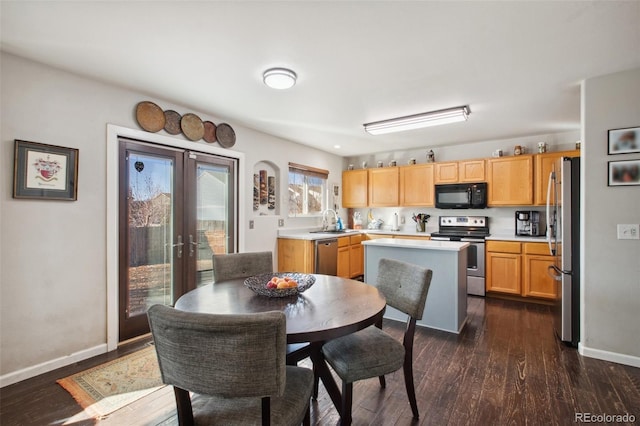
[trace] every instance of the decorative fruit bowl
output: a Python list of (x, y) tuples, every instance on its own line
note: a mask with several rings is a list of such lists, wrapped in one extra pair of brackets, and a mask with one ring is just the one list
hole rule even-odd
[(245, 279), (244, 284), (256, 293), (263, 296), (272, 297), (284, 297), (296, 295), (310, 288), (315, 282), (315, 277), (312, 275), (300, 273), (284, 272), (286, 273), (270, 273), (253, 276)]

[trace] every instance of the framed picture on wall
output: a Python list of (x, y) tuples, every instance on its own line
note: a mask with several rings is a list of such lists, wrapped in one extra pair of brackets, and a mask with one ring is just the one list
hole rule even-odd
[(613, 129), (608, 131), (608, 154), (616, 154), (635, 153), (640, 152), (640, 127), (631, 127), (633, 128)]
[(78, 159), (79, 150), (76, 149), (19, 140), (15, 140), (14, 151), (14, 174), (13, 197), (18, 198), (61, 200), (73, 201), (77, 199)]
[(640, 185), (640, 160), (628, 160), (624, 161), (608, 161), (609, 171), (608, 186), (615, 186)]

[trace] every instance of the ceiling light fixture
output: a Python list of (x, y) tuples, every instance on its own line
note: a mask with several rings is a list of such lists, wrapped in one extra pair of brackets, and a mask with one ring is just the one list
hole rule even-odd
[(456, 122), (466, 121), (470, 111), (468, 105), (423, 113), (369, 123), (364, 124), (365, 131), (372, 135), (376, 135), (415, 129)]
[(268, 87), (276, 89), (286, 89), (290, 88), (294, 86), (296, 82), (297, 76), (295, 72), (291, 70), (283, 68), (272, 68), (267, 70), (263, 74), (263, 81)]

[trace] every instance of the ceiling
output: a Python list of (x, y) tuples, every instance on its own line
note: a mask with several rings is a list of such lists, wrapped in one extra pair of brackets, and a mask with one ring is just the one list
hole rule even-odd
[[(1, 1), (1, 50), (10, 53), (141, 92), (148, 96), (177, 104), (205, 113), (236, 126), (241, 125), (343, 156), (493, 140), (577, 130), (580, 126), (580, 80), (640, 66), (640, 1), (441, 1), (232, 1)], [(467, 122), (371, 137), (363, 131), (362, 123), (467, 104), (472, 111)], [(290, 90), (271, 90), (262, 83), (262, 71), (277, 66), (292, 68), (298, 75), (298, 84)]]

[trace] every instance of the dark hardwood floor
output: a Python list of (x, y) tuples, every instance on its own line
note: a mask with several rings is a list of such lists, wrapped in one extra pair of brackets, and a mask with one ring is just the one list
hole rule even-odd
[[(561, 344), (553, 335), (549, 307), (499, 299), (469, 297), (469, 321), (460, 335), (420, 328), (416, 332), (414, 360), (414, 373), (420, 416), (419, 422), (413, 420), (407, 398), (402, 371), (387, 376), (387, 388), (381, 391), (377, 379), (359, 382), (354, 386), (353, 417), (355, 425), (506, 425), (561, 425), (576, 424), (576, 413), (589, 413), (593, 415), (634, 415), (636, 424), (640, 424), (640, 369), (579, 356), (576, 349)], [(122, 346), (117, 351), (88, 360), (0, 389), (0, 422), (3, 426), (16, 425), (89, 425), (98, 423), (106, 425), (177, 425), (172, 389), (166, 387), (98, 421), (86, 418), (71, 396), (55, 383), (58, 379), (141, 348), (148, 339)], [(319, 399), (311, 402), (312, 423), (318, 425), (337, 425), (339, 418), (321, 384)], [(385, 330), (397, 337), (402, 336), (402, 324), (385, 321)]]

